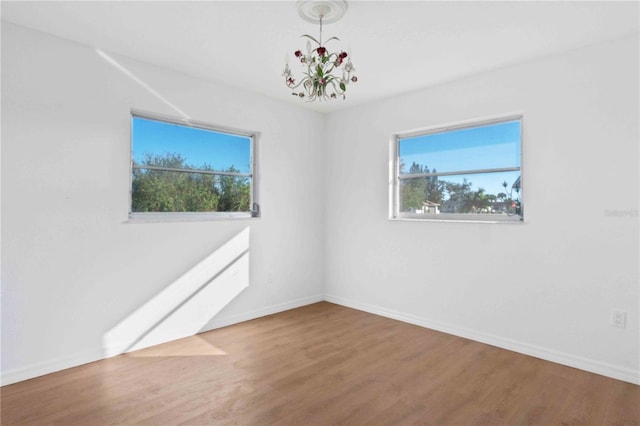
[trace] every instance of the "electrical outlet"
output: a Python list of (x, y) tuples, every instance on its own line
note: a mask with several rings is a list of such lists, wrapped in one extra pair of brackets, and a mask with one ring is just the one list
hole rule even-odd
[(612, 311), (611, 320), (611, 324), (616, 327), (623, 328), (627, 327), (626, 326), (626, 315), (627, 315), (626, 311), (618, 310), (614, 310)]

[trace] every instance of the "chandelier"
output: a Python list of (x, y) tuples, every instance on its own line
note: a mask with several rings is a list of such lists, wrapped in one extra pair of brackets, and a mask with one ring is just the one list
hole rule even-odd
[(342, 0), (298, 0), (298, 12), (301, 17), (308, 22), (319, 23), (319, 35), (317, 39), (307, 34), (300, 36), (307, 39), (305, 51), (297, 50), (293, 53), (302, 66), (302, 78), (296, 81), (290, 68), (287, 55), (285, 68), (282, 75), (288, 88), (292, 90), (292, 95), (311, 101), (335, 99), (339, 97), (345, 100), (345, 94), (348, 83), (357, 82), (357, 77), (351, 74), (355, 71), (349, 54), (343, 50), (330, 51), (327, 43), (340, 40), (336, 37), (331, 37), (326, 40), (322, 40), (322, 33), (323, 23), (332, 23), (342, 18), (347, 8), (346, 2)]

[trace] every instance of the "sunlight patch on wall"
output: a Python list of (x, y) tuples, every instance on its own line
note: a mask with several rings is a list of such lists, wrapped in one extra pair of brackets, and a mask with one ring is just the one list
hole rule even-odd
[(243, 290), (249, 286), (249, 261), (250, 233), (247, 227), (186, 272), (167, 287), (103, 335), (103, 349), (106, 357), (140, 349), (196, 334), (219, 312)]
[(186, 120), (191, 119), (187, 114), (163, 96), (144, 81), (105, 52), (99, 49), (95, 49), (97, 54), (108, 63), (120, 71), (143, 88), (152, 95), (175, 111)]

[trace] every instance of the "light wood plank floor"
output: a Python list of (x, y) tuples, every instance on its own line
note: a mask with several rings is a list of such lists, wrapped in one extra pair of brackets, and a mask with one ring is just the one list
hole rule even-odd
[(328, 303), (324, 302), (205, 333), (184, 339), (3, 387), (1, 396), (3, 425), (112, 425), (127, 424), (171, 425), (230, 424), (262, 425), (279, 424), (306, 425), (393, 425), (416, 424), (451, 425), (640, 425), (640, 387), (479, 343)]

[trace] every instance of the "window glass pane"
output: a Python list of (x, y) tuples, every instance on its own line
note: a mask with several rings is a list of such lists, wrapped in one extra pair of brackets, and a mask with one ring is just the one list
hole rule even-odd
[[(398, 142), (400, 174), (440, 172), (466, 171), (512, 167), (520, 167), (520, 120), (429, 134), (407, 138), (402, 138)], [(423, 171), (417, 171), (420, 166)]]
[(157, 218), (182, 220), (182, 215), (154, 215), (158, 213), (212, 213), (201, 215), (188, 215), (183, 218), (225, 218), (230, 216), (222, 213), (239, 213), (235, 217), (260, 217), (256, 191), (254, 167), (255, 159), (254, 152), (255, 136), (251, 132), (217, 130), (212, 126), (205, 123), (183, 123), (178, 119), (149, 116), (142, 114), (132, 113), (131, 149), (132, 153), (130, 218), (143, 220)]
[(503, 172), (409, 178), (401, 179), (399, 185), (399, 191), (400, 215), (405, 216), (421, 215), (426, 218), (444, 214), (464, 214), (485, 215), (487, 220), (495, 219), (500, 220), (497, 216), (521, 216), (521, 200), (520, 171), (514, 172)]
[(135, 165), (145, 165), (180, 168), (251, 173), (251, 137), (223, 133), (210, 130), (186, 126), (134, 116), (132, 122), (132, 140), (133, 160)]
[(132, 184), (132, 212), (213, 212), (217, 211), (230, 212), (246, 212), (250, 210), (250, 178), (246, 177), (227, 176), (207, 174), (143, 169), (134, 169)]

